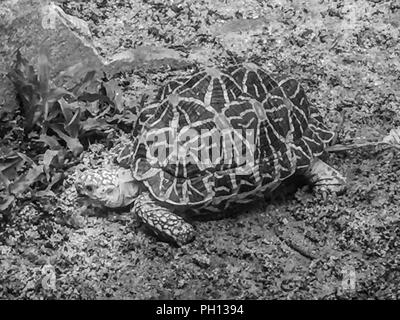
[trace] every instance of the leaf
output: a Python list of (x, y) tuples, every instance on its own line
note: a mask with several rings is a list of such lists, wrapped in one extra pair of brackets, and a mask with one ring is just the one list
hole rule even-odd
[[(7, 195), (3, 198), (1, 196), (0, 199), (0, 211), (4, 211), (7, 210), (10, 205), (14, 202), (15, 198), (13, 195)], [(3, 200), (5, 198), (4, 202)]]
[[(29, 132), (40, 118), (42, 114), (46, 103), (42, 101), (42, 98), (40, 88), (40, 84), (37, 75), (35, 74), (33, 66), (29, 65), (27, 60), (23, 58), (19, 50), (18, 49), (17, 54), (16, 62), (14, 63), (12, 71), (8, 73), (8, 77), (10, 78), (14, 85), (21, 102), (25, 116), (24, 129)], [(46, 71), (42, 70), (42, 81)]]
[(109, 104), (114, 104), (112, 100), (110, 100), (110, 98), (100, 93), (94, 93), (84, 92), (86, 93), (82, 93), (78, 98), (79, 101), (90, 102), (98, 101), (105, 102)]
[(58, 172), (56, 172), (51, 178), (51, 180), (45, 190), (41, 190), (36, 192), (35, 195), (39, 197), (52, 197), (52, 198), (56, 197), (56, 196), (52, 190), (51, 192), (51, 188), (63, 178), (63, 174)]
[(67, 122), (64, 126), (64, 128), (71, 137), (76, 138), (79, 136), (80, 129), (81, 125), (80, 120), (80, 109), (77, 109), (75, 113), (72, 117), (69, 122)]
[(5, 146), (1, 145), (0, 146), (0, 159), (6, 159), (13, 158), (17, 157), (15, 151), (10, 147)]
[(43, 156), (43, 160), (44, 170), (45, 172), (50, 170), (50, 166), (57, 161), (57, 156), (58, 158), (59, 151), (53, 150), (46, 150), (46, 151)]
[(51, 167), (60, 167), (63, 163), (64, 155), (64, 151), (62, 150), (46, 150), (46, 151), (43, 156), (43, 159), (44, 171), (46, 175), (48, 181), (50, 181), (50, 173)]
[(105, 119), (101, 118), (102, 119), (96, 118), (88, 118), (88, 119), (82, 122), (81, 121), (82, 131), (86, 132), (94, 130), (103, 131), (104, 131), (110, 128), (111, 126), (107, 123)]
[(25, 119), (25, 128), (28, 132), (32, 130), (34, 126), (39, 120), (42, 116), (43, 115), (44, 107), (43, 105), (37, 104), (38, 105), (30, 106), (32, 107), (28, 110), (26, 110)]
[(87, 91), (88, 87), (91, 86), (95, 85), (96, 87), (95, 91), (97, 91), (97, 84), (95, 80), (94, 82), (94, 76), (96, 75), (96, 71), (94, 70), (90, 70), (92, 71), (87, 72), (84, 78), (70, 90), (76, 97), (80, 96), (83, 92)]
[(81, 125), (80, 122), (80, 107), (78, 103), (78, 102), (69, 103), (62, 98), (59, 102), (65, 121), (64, 128), (69, 135), (74, 138), (78, 137)]
[(8, 188), (10, 184), (10, 179), (6, 176), (0, 171), (0, 186), (1, 184), (4, 185), (5, 188)]
[(18, 85), (30, 83), (34, 85), (38, 83), (37, 77), (32, 66), (28, 64), (28, 60), (24, 58), (21, 54), (20, 50), (18, 48), (16, 55), (16, 59), (13, 65), (12, 70), (8, 75), (9, 78)]
[(124, 113), (122, 114), (118, 114), (113, 116), (109, 121), (113, 121), (116, 120), (119, 122), (121, 122), (128, 125), (132, 125), (132, 126), (136, 123), (138, 116), (130, 111), (131, 110), (124, 110)]
[(100, 112), (100, 105), (98, 100), (97, 100), (93, 102), (85, 102), (86, 110), (84, 110), (88, 112), (93, 116), (95, 116), (99, 114)]
[(28, 189), (29, 186), (35, 182), (38, 181), (39, 177), (44, 173), (43, 169), (44, 169), (43, 165), (39, 165), (37, 166), (33, 166), (35, 167), (29, 169), (27, 173), (19, 177), (17, 180), (10, 184), (9, 189), (10, 193), (16, 195), (21, 194)]
[(16, 152), (11, 153), (7, 154), (5, 159), (0, 162), (0, 181), (6, 186), (10, 185), (10, 181), (16, 178), (18, 172), (22, 167), (25, 163), (29, 163), (34, 166), (35, 164), (32, 159), (31, 159), (22, 153)]
[(113, 79), (113, 80), (108, 81), (103, 83), (103, 86), (106, 91), (106, 93), (107, 97), (111, 100), (118, 111), (121, 112), (124, 110), (123, 105), (123, 96), (121, 88), (118, 85), (117, 81)]
[(63, 173), (58, 172), (53, 175), (51, 180), (49, 184), (46, 189), (47, 190), (49, 190), (64, 177)]
[(16, 152), (19, 157), (21, 158), (26, 162), (33, 166), (35, 166), (36, 165), (34, 161), (29, 157), (22, 153), (18, 152)]
[(41, 134), (38, 140), (39, 141), (43, 142), (44, 144), (48, 146), (53, 150), (61, 148), (60, 144), (59, 143), (56, 138), (52, 137), (54, 136), (49, 136), (45, 134)]
[(83, 147), (78, 138), (74, 138), (69, 136), (64, 133), (58, 128), (54, 125), (50, 125), (51, 129), (55, 131), (59, 137), (65, 141), (69, 150), (71, 150), (75, 156), (77, 156), (83, 151)]
[(21, 168), (24, 162), (21, 158), (15, 158), (17, 159), (8, 160), (1, 163), (0, 164), (0, 173), (5, 175), (5, 177), (11, 180), (11, 179), (15, 178), (17, 171), (17, 169)]
[(76, 99), (77, 97), (71, 92), (63, 88), (57, 87), (59, 88), (53, 88), (49, 90), (48, 97), (47, 96), (49, 103), (53, 103), (59, 100), (65, 96), (69, 96)]
[(71, 121), (75, 112), (79, 107), (76, 102), (70, 103), (69, 103), (63, 98), (61, 98), (58, 102), (63, 115), (67, 123)]
[(35, 196), (43, 198), (47, 197), (54, 198), (56, 197), (56, 194), (52, 191), (47, 189), (47, 188), (44, 190), (42, 190), (35, 192)]

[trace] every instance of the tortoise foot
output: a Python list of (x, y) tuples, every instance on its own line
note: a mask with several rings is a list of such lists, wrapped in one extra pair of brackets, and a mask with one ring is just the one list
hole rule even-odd
[(315, 159), (311, 165), (306, 175), (310, 181), (314, 188), (314, 191), (318, 193), (331, 193), (342, 194), (346, 189), (346, 178), (338, 171), (319, 159)]
[(185, 221), (183, 218), (175, 214), (166, 208), (163, 207), (154, 202), (147, 193), (143, 193), (136, 199), (135, 203), (134, 210), (137, 215), (143, 222), (148, 229), (149, 229), (161, 240), (172, 243), (179, 246), (189, 243), (195, 238), (195, 231), (193, 226)]

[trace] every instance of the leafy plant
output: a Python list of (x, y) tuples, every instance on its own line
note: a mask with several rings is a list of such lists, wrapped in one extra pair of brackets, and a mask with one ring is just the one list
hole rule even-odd
[[(7, 209), (14, 201), (18, 195), (26, 191), (29, 186), (38, 180), (44, 169), (44, 165), (38, 165), (31, 159), (24, 154), (7, 149), (3, 149), (0, 155), (0, 191), (2, 188), (6, 192), (0, 196), (0, 211)], [(18, 173), (27, 164), (31, 166), (24, 174), (19, 175)]]
[(24, 128), (26, 132), (32, 131), (35, 125), (40, 122), (47, 121), (50, 114), (53, 110), (55, 102), (61, 98), (67, 95), (73, 96), (73, 93), (61, 88), (50, 88), (50, 81), (49, 76), (50, 68), (48, 59), (44, 48), (41, 48), (38, 59), (38, 73), (36, 73), (33, 66), (29, 64), (27, 60), (23, 58), (19, 50), (17, 51), (15, 63), (12, 70), (8, 75), (11, 80), (14, 84), (18, 94), (25, 119), (24, 124)]
[(54, 86), (50, 78), (50, 65), (46, 48), (41, 48), (38, 57), (37, 71), (17, 50), (15, 64), (8, 76), (15, 86), (20, 103), (21, 113), (23, 117), (23, 130), (25, 137), (29, 139), (29, 144), (38, 143), (44, 146), (45, 150), (41, 149), (36, 156), (36, 162), (25, 154), (10, 142), (13, 138), (7, 137), (1, 140), (8, 140), (10, 147), (2, 149), (0, 153), (0, 190), (5, 191), (0, 198), (0, 211), (7, 209), (13, 203), (17, 196), (27, 191), (32, 184), (39, 181), (46, 183), (47, 188), (39, 194), (45, 195), (49, 193), (52, 186), (62, 178), (57, 170), (64, 168), (66, 157), (71, 153), (75, 158), (84, 150), (82, 139), (90, 135), (105, 134), (104, 132), (112, 127), (112, 122), (122, 122), (125, 118), (123, 104), (122, 93), (115, 80), (104, 82), (95, 79), (96, 71), (89, 71), (84, 78), (69, 89)]

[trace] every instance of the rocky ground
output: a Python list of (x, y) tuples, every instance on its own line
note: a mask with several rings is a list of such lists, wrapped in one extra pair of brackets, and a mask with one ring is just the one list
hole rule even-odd
[[(180, 248), (173, 247), (145, 234), (137, 220), (128, 213), (110, 212), (105, 215), (82, 215), (67, 223), (57, 215), (49, 214), (33, 202), (21, 201), (2, 217), (0, 231), (0, 297), (14, 299), (26, 298), (97, 299), (394, 299), (400, 299), (400, 152), (394, 148), (371, 147), (331, 153), (328, 162), (345, 174), (349, 182), (347, 192), (342, 196), (319, 197), (301, 189), (292, 194), (256, 204), (237, 215), (222, 220), (193, 222), (198, 233), (195, 241)], [(400, 125), (400, 6), (398, 1), (289, 1), (283, 0), (261, 1), (252, 0), (122, 1), (56, 1), (66, 12), (88, 22), (96, 47), (104, 58), (140, 46), (155, 46), (173, 49), (200, 65), (220, 65), (236, 59), (255, 61), (270, 71), (290, 73), (302, 82), (311, 101), (318, 106), (330, 127), (340, 129), (337, 143), (341, 144), (374, 141)], [(143, 94), (152, 95), (155, 89), (170, 77), (189, 70), (164, 68), (159, 70), (137, 70), (122, 73), (116, 78), (124, 96), (125, 104), (139, 108)], [(59, 195), (64, 191), (61, 187), (53, 191)]]

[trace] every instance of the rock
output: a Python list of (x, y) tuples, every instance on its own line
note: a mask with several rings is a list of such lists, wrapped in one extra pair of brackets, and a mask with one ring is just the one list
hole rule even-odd
[(194, 263), (200, 267), (205, 269), (206, 268), (210, 267), (211, 263), (210, 259), (207, 255), (201, 254), (194, 254), (192, 257)]
[(3, 119), (5, 114), (10, 113), (17, 108), (16, 94), (13, 85), (7, 76), (15, 60), (16, 51), (20, 49), (22, 55), (31, 64), (36, 66), (40, 48), (45, 48), (50, 62), (51, 69), (50, 77), (54, 84), (66, 88), (72, 88), (88, 71), (97, 70), (95, 78), (101, 76), (103, 72), (111, 78), (116, 73), (123, 71), (141, 68), (148, 70), (159, 69), (165, 67), (177, 69), (189, 67), (193, 63), (184, 58), (180, 52), (170, 49), (151, 47), (141, 47), (128, 50), (111, 57), (108, 61), (100, 56), (92, 44), (90, 31), (86, 22), (76, 17), (67, 14), (59, 7), (52, 2), (44, 0), (0, 0), (0, 42), (2, 46), (0, 50), (0, 119)]
[(133, 69), (144, 69), (148, 71), (152, 70), (155, 71), (167, 67), (173, 69), (185, 69), (194, 64), (193, 60), (186, 59), (183, 53), (172, 49), (152, 46), (142, 46), (132, 49), (128, 49), (122, 52), (116, 54), (110, 57), (109, 61), (103, 71), (108, 75), (112, 75), (119, 72), (132, 70)]
[(76, 83), (90, 70), (99, 70), (104, 66), (104, 62), (92, 44), (90, 31), (86, 23), (82, 20), (64, 13), (61, 8), (49, 1), (31, 0), (7, 0), (0, 3), (0, 41), (2, 45), (0, 51), (0, 119), (5, 112), (15, 110), (16, 104), (15, 93), (12, 83), (6, 76), (10, 69), (15, 58), (16, 49), (20, 49), (23, 56), (32, 64), (36, 66), (39, 49), (44, 46), (48, 51), (51, 68), (51, 78), (56, 85), (72, 86)]
[(253, 19), (234, 19), (215, 26), (211, 28), (211, 32), (216, 36), (226, 35), (232, 33), (241, 33), (245, 32), (258, 30), (262, 29), (266, 25), (268, 25), (269, 21), (266, 17), (261, 17)]

